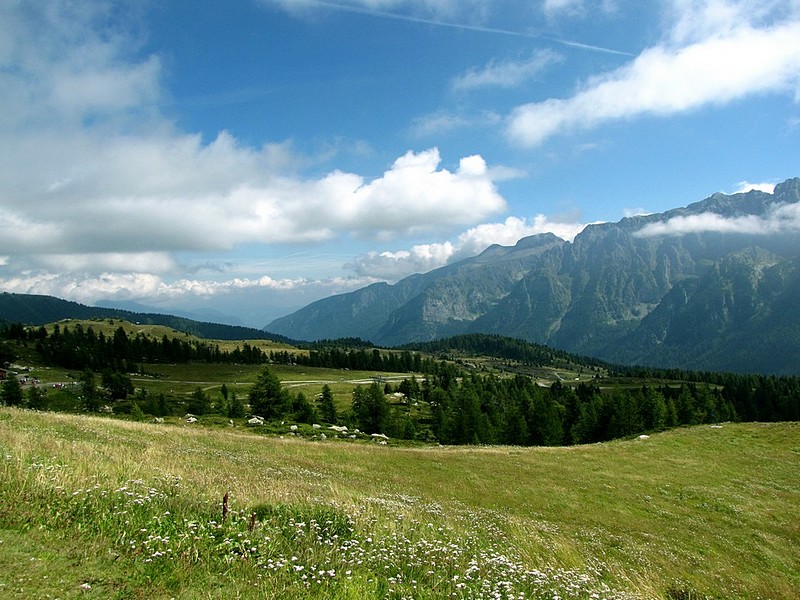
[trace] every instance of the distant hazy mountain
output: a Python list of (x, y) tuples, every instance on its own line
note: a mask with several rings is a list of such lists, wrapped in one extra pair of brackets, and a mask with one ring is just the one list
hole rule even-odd
[(588, 226), (571, 244), (550, 234), (527, 237), (512, 247), (492, 246), (478, 256), (424, 274), (411, 276), (395, 284), (377, 284), (349, 293), (317, 301), (290, 315), (273, 321), (266, 329), (299, 340), (358, 336), (385, 347), (465, 333), (493, 333), (511, 336), (610, 361), (681, 368), (790, 373), (800, 372), (800, 178), (777, 185), (773, 194), (756, 191), (732, 195), (716, 194), (702, 201), (660, 214), (628, 218), (619, 222)]
[(37, 295), (0, 293), (0, 321), (11, 323), (22, 323), (28, 325), (42, 325), (70, 318), (78, 319), (109, 318), (123, 319), (128, 321), (149, 324), (163, 325), (207, 339), (225, 339), (229, 340), (248, 339), (274, 339), (278, 341), (287, 341), (285, 337), (277, 334), (271, 334), (253, 328), (197, 321), (178, 316), (155, 313), (135, 312), (121, 309), (105, 307), (93, 307), (45, 295)]
[[(199, 322), (203, 322), (230, 325), (235, 326), (246, 326), (238, 317), (226, 314), (214, 309), (200, 309), (196, 310), (170, 309), (170, 314), (180, 317)], [(98, 307), (116, 309), (134, 313), (155, 314), (160, 314), (162, 310), (157, 308), (137, 302), (131, 301), (99, 300), (96, 305)]]

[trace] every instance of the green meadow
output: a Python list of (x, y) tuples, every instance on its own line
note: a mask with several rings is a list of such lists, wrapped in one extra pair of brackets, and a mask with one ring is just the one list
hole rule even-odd
[(399, 446), (334, 438), (319, 439), (259, 435), (244, 427), (214, 428), (1, 408), (0, 417), (0, 597), (7, 598), (599, 598), (796, 598), (800, 585), (800, 424), (731, 424), (682, 428), (650, 436), (595, 445), (555, 448)]

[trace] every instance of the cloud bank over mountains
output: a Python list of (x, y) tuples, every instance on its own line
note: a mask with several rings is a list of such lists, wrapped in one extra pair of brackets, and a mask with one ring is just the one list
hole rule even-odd
[(538, 215), (532, 219), (526, 220), (515, 217), (509, 217), (502, 223), (483, 224), (468, 230), (459, 235), (455, 242), (451, 242), (417, 245), (408, 250), (393, 252), (371, 252), (360, 256), (348, 266), (360, 275), (393, 281), (415, 273), (423, 273), (459, 260), (478, 254), (493, 244), (512, 246), (522, 238), (548, 232), (570, 241), (584, 228), (586, 224), (551, 221), (545, 215)]
[(635, 234), (640, 237), (650, 237), (666, 235), (678, 236), (693, 233), (705, 233), (710, 232), (748, 234), (764, 236), (774, 234), (800, 232), (800, 203), (771, 205), (764, 216), (754, 215), (747, 215), (736, 217), (727, 217), (712, 212), (674, 217), (662, 222), (649, 223)]

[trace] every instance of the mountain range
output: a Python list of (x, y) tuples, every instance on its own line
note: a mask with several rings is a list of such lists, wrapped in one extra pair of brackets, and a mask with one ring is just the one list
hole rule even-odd
[(777, 184), (772, 194), (757, 190), (731, 195), (717, 193), (701, 201), (663, 213), (625, 218), (618, 222), (587, 226), (571, 243), (548, 233), (524, 238), (513, 247), (491, 246), (479, 255), (423, 274), (412, 275), (394, 284), (377, 283), (359, 290), (323, 299), (270, 323), (265, 330), (291, 338), (308, 340), (359, 337), (381, 346), (396, 346), (467, 333), (489, 333), (513, 337), (620, 364), (636, 364), (699, 370), (800, 374), (800, 177)]

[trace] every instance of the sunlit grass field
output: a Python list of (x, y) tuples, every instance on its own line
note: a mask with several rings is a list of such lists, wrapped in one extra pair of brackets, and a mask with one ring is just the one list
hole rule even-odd
[(17, 598), (698, 598), (796, 598), (800, 583), (800, 424), (729, 424), (681, 429), (640, 439), (566, 448), (393, 447), (372, 443), (259, 436), (246, 429), (214, 429), (2, 408), (0, 418), (0, 597)]
[[(148, 394), (164, 394), (186, 399), (198, 386), (214, 399), (220, 395), (222, 384), (244, 399), (263, 369), (262, 365), (213, 364), (191, 363), (172, 365), (160, 364), (154, 365), (144, 364), (146, 373), (157, 373), (159, 377), (132, 375), (132, 382), (136, 388), (146, 389)], [(328, 385), (334, 396), (338, 408), (343, 411), (350, 407), (353, 389), (357, 386), (372, 382), (378, 375), (396, 385), (404, 378), (410, 378), (410, 374), (378, 373), (371, 371), (355, 371), (287, 365), (274, 365), (270, 368), (293, 395), (303, 392), (307, 397), (313, 399), (322, 389), (324, 385)]]

